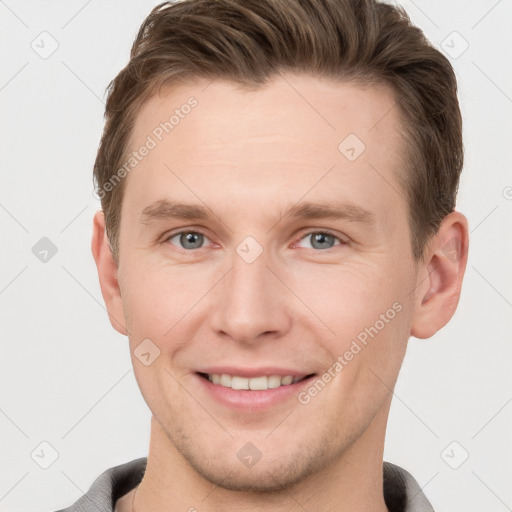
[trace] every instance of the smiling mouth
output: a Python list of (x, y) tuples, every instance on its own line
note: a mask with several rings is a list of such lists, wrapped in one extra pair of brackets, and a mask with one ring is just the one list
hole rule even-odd
[(211, 374), (196, 372), (199, 376), (211, 382), (212, 384), (237, 390), (258, 391), (262, 391), (291, 385), (312, 377), (317, 374), (311, 374), (304, 376), (278, 375), (264, 376), (260, 376), (249, 378), (240, 376), (225, 374)]

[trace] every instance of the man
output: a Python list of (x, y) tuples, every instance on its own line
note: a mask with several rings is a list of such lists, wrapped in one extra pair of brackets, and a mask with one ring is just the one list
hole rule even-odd
[(131, 60), (110, 85), (105, 128), (94, 170), (103, 209), (95, 215), (92, 249), (112, 327), (128, 337), (136, 379), (152, 414), (149, 456), (107, 470), (69, 511), (311, 511), (433, 511), (415, 479), (404, 469), (383, 461), (385, 429), (393, 391), (410, 336), (427, 339), (448, 322), (457, 307), (466, 261), (468, 234), (466, 218), (454, 209), (462, 158), (461, 121), (454, 74), (449, 63), (397, 7), (370, 0), (188, 0), (156, 7), (143, 24), (132, 49)]

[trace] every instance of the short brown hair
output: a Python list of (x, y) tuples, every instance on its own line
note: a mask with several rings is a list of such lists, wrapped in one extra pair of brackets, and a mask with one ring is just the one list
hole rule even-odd
[(443, 218), (454, 209), (459, 178), (463, 163), (462, 125), (455, 74), (449, 61), (427, 41), (422, 31), (413, 25), (404, 9), (374, 0), (183, 0), (176, 2), (166, 2), (155, 7), (143, 23), (132, 47), (130, 61), (109, 85), (105, 116), (106, 122), (94, 167), (94, 177), (105, 216), (106, 228), (115, 261), (119, 263), (119, 237), (120, 215), (125, 179), (112, 187), (112, 178), (126, 159), (127, 149), (137, 113), (142, 105), (160, 86), (195, 78), (224, 79), (253, 88), (262, 85), (282, 71), (301, 72), (338, 80), (371, 82), (390, 86), (403, 123), (407, 150), (403, 156), (407, 171), (398, 176), (409, 207), (412, 251), (416, 259), (421, 259), (428, 238), (437, 231)]

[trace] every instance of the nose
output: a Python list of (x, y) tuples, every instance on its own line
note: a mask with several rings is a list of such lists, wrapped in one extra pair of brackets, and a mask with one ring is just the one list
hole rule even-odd
[(292, 316), (290, 312), (291, 301), (286, 289), (282, 282), (275, 276), (280, 274), (277, 268), (269, 269), (269, 262), (264, 252), (255, 260), (249, 263), (236, 253), (232, 256), (232, 268), (216, 288), (216, 295), (210, 320), (212, 329), (219, 335), (247, 345), (258, 343), (264, 339), (281, 337), (290, 329)]

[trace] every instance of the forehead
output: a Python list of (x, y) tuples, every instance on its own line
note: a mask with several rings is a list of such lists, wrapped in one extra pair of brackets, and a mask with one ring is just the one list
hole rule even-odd
[(143, 105), (136, 118), (130, 144), (130, 152), (138, 152), (143, 145), (152, 146), (129, 174), (123, 202), (139, 212), (155, 201), (164, 199), (173, 191), (192, 199), (207, 197), (225, 201), (228, 194), (235, 200), (262, 210), (277, 204), (275, 197), (283, 198), (283, 205), (295, 202), (307, 193), (320, 198), (338, 193), (360, 202), (377, 201), (396, 200), (400, 194), (395, 172), (402, 167), (401, 127), (392, 92), (387, 87), (334, 81), (303, 75), (288, 74), (277, 77), (258, 89), (245, 89), (231, 82), (220, 80), (209, 81), (203, 80), (162, 89)]
[[(329, 79), (288, 73), (274, 77), (264, 85), (250, 88), (220, 79), (210, 81), (199, 79), (192, 83), (163, 87), (143, 104), (136, 116), (131, 142), (135, 143), (154, 131), (155, 138), (178, 139), (185, 125), (189, 132), (193, 131), (198, 143), (206, 142), (210, 145), (219, 140), (226, 150), (228, 135), (237, 134), (232, 139), (232, 146), (237, 146), (242, 135), (260, 136), (275, 135), (278, 130), (282, 136), (301, 136), (317, 146), (321, 137), (327, 143), (336, 142), (351, 130), (364, 142), (378, 142), (373, 136), (382, 135), (385, 139), (394, 134), (389, 132), (399, 129), (398, 114), (391, 88), (384, 84), (335, 81)], [(169, 122), (173, 127), (167, 132), (164, 127)], [(162, 127), (164, 133), (159, 133), (158, 127)]]

